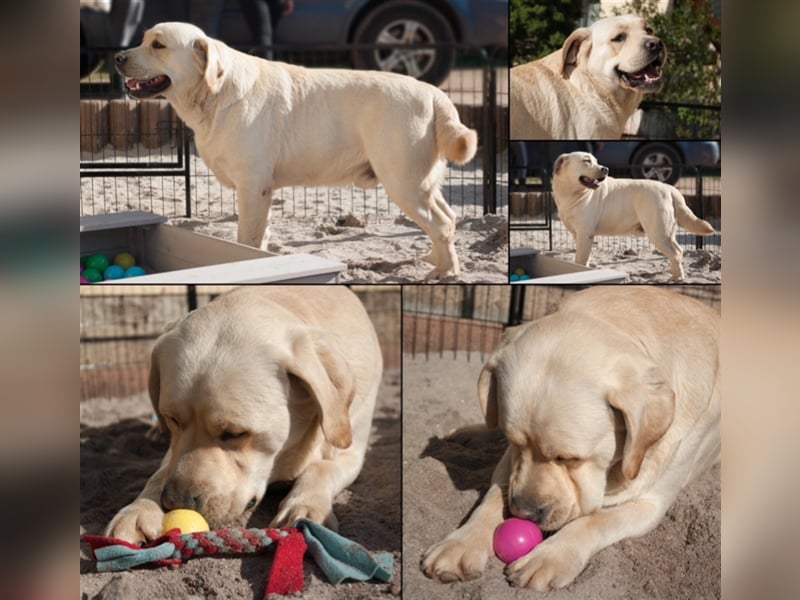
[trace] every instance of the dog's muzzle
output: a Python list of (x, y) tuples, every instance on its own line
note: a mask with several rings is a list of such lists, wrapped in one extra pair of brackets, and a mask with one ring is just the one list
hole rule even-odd
[(139, 79), (129, 78), (126, 72), (129, 68), (128, 63), (129, 56), (127, 51), (121, 51), (114, 55), (115, 66), (116, 70), (126, 78), (125, 83), (126, 90), (132, 97), (140, 99), (150, 98), (159, 95), (171, 85), (171, 80), (165, 75), (158, 75), (154, 77), (146, 79)]

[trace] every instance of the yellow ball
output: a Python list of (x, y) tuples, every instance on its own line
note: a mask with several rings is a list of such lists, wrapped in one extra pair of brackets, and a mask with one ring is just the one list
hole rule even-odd
[(517, 268), (514, 272), (517, 276), (522, 276), (527, 274), (523, 268)]
[(127, 252), (123, 252), (116, 255), (114, 259), (113, 264), (117, 265), (126, 270), (135, 265), (135, 257), (131, 254)]
[(165, 514), (162, 524), (162, 534), (172, 529), (179, 528), (182, 534), (209, 531), (209, 525), (201, 514), (195, 511), (187, 509), (175, 509)]

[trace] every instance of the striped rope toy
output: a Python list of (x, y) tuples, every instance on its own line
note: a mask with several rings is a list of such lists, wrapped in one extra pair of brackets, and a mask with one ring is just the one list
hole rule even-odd
[(307, 550), (331, 583), (337, 584), (346, 579), (365, 581), (374, 578), (385, 583), (391, 580), (393, 565), (392, 553), (370, 553), (359, 545), (309, 520), (301, 519), (293, 527), (282, 529), (236, 528), (181, 534), (179, 529), (173, 529), (141, 547), (119, 539), (84, 534), (83, 539), (91, 548), (98, 572), (120, 571), (143, 565), (159, 566), (180, 564), (190, 558), (208, 556), (231, 556), (261, 553), (274, 547), (275, 554), (264, 597), (272, 594), (285, 595), (303, 591), (304, 586), (303, 559)]

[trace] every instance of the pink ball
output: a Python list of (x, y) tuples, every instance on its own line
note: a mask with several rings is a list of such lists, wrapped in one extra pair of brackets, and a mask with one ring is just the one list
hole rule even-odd
[(506, 564), (510, 564), (531, 551), (543, 541), (543, 535), (539, 527), (531, 521), (515, 517), (511, 517), (498, 526), (494, 532), (493, 543), (493, 549), (498, 558)]
[(90, 284), (91, 282), (90, 280), (85, 277), (81, 275), (80, 278), (80, 283), (83, 284)]

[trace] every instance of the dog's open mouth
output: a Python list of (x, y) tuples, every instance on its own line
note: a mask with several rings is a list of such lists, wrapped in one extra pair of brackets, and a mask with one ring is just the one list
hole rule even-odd
[(125, 83), (128, 93), (135, 98), (147, 98), (155, 96), (161, 93), (171, 85), (171, 80), (165, 75), (160, 75), (147, 80), (127, 79)]
[(579, 178), (580, 183), (586, 187), (590, 189), (597, 189), (602, 182), (605, 178), (605, 176), (598, 179), (594, 179), (584, 175), (581, 175)]
[(630, 88), (643, 91), (656, 91), (661, 88), (663, 82), (662, 71), (662, 67), (664, 63), (664, 59), (663, 55), (659, 55), (648, 65), (642, 70), (632, 73), (626, 72), (617, 68), (617, 73), (621, 80)]

